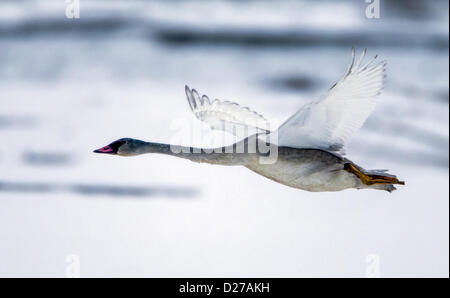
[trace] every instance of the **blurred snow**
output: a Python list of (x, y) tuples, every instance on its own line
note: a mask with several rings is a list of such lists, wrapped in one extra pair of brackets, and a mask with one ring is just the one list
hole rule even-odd
[[(364, 17), (365, 2), (303, 1), (260, 2), (250, 1), (81, 1), (81, 19), (66, 20), (64, 1), (5, 1), (0, 4), (0, 132), (3, 141), (0, 147), (0, 276), (65, 276), (67, 254), (80, 256), (82, 276), (219, 277), (254, 277), (365, 276), (366, 255), (380, 255), (382, 277), (448, 276), (449, 252), (449, 201), (448, 2), (444, 1), (423, 2), (428, 13), (407, 6), (382, 8), (381, 20), (369, 20)], [(392, 194), (375, 191), (352, 190), (336, 193), (309, 193), (277, 184), (240, 167), (222, 167), (198, 164), (165, 156), (150, 155), (127, 158), (94, 155), (91, 151), (122, 136), (169, 143), (175, 133), (174, 124), (180, 119), (207, 131), (193, 119), (184, 97), (184, 85), (188, 84), (213, 98), (232, 100), (251, 107), (276, 123), (280, 123), (305, 103), (323, 94), (345, 72), (353, 45), (360, 49), (369, 46), (368, 56), (377, 54), (388, 61), (388, 80), (376, 111), (348, 146), (348, 157), (366, 168), (388, 168), (408, 183)], [(193, 138), (191, 145), (203, 145)]]

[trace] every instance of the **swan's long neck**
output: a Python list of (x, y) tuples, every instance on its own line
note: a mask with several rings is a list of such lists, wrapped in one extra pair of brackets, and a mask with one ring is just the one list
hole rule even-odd
[(146, 142), (142, 141), (143, 142), (139, 142), (139, 146), (136, 146), (133, 151), (133, 153), (137, 154), (156, 153), (167, 154), (171, 155), (170, 145), (166, 144), (150, 142)]
[(141, 141), (133, 148), (133, 155), (137, 155), (149, 153), (157, 153), (188, 159), (195, 162), (216, 164), (229, 165), (244, 165), (248, 156), (247, 154), (240, 154), (226, 153), (226, 147), (221, 148), (209, 149), (190, 147), (183, 146)]

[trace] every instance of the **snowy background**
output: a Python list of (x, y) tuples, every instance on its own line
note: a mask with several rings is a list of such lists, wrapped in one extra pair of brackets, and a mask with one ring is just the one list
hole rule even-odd
[[(371, 266), (370, 255), (378, 257), (381, 277), (449, 277), (449, 42), (447, 1), (381, 1), (381, 19), (365, 18), (365, 1), (80, 1), (80, 19), (67, 19), (65, 1), (30, 1), (0, 1), (0, 277), (65, 277), (76, 255), (82, 277), (362, 277)], [(408, 184), (394, 193), (350, 190), (336, 193), (310, 193), (277, 184), (242, 167), (223, 167), (199, 164), (161, 155), (147, 155), (129, 158), (96, 155), (91, 151), (121, 137), (132, 137), (151, 141), (170, 142), (180, 121), (187, 121), (198, 128), (185, 100), (184, 85), (188, 84), (213, 98), (232, 100), (251, 107), (276, 123), (281, 122), (303, 104), (323, 94), (344, 72), (349, 62), (352, 45), (359, 50), (369, 47), (368, 56), (378, 55), (389, 62), (386, 88), (373, 115), (348, 146), (348, 157), (366, 168), (388, 168)], [(199, 141), (193, 138), (190, 145), (199, 145)]]

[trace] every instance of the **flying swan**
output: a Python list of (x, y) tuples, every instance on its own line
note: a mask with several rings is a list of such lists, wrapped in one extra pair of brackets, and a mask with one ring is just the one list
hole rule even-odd
[(197, 162), (224, 165), (241, 165), (261, 175), (279, 183), (295, 188), (313, 192), (338, 191), (351, 188), (384, 190), (390, 192), (395, 190), (394, 184), (406, 184), (392, 175), (388, 174), (386, 170), (366, 170), (344, 157), (344, 146), (350, 138), (363, 124), (374, 109), (376, 103), (375, 98), (382, 91), (385, 74), (386, 62), (376, 62), (377, 55), (366, 64), (362, 64), (367, 50), (364, 50), (359, 59), (355, 60), (355, 51), (353, 47), (351, 63), (342, 79), (333, 85), (326, 96), (305, 105), (288, 119), (276, 130), (270, 132), (268, 121), (261, 115), (247, 108), (231, 102), (217, 100), (211, 101), (206, 95), (200, 96), (197, 91), (186, 86), (185, 91), (190, 108), (198, 119), (207, 123), (214, 129), (219, 129), (234, 133), (241, 128), (248, 130), (253, 129), (254, 133), (230, 146), (212, 149), (196, 148), (149, 142), (128, 138), (122, 138), (93, 152), (123, 156), (133, 156), (148, 153), (160, 153), (183, 158)]

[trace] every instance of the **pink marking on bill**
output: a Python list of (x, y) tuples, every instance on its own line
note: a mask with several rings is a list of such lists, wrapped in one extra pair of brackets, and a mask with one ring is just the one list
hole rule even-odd
[(113, 149), (111, 147), (107, 146), (104, 147), (97, 150), (103, 153), (108, 153), (113, 152)]

